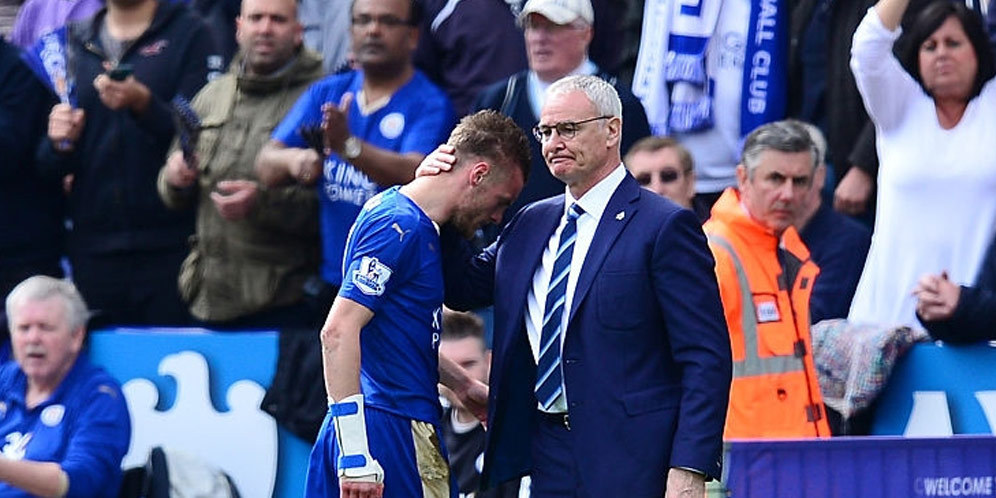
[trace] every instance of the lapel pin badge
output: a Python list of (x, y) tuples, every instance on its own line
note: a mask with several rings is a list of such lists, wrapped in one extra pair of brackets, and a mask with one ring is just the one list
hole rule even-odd
[(614, 217), (617, 218), (615, 219), (620, 221), (624, 219), (625, 215), (625, 211), (621, 211)]

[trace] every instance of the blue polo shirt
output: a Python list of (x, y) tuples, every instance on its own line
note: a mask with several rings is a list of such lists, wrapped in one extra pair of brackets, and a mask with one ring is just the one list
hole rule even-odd
[(395, 187), (371, 199), (359, 215), (347, 242), (340, 294), (374, 311), (374, 316), (361, 333), (361, 388), (366, 404), (404, 417), (438, 424), (441, 410), (438, 398), (438, 350), (441, 325), (443, 286), (439, 236), (434, 224), (420, 208)]
[[(27, 379), (17, 363), (12, 361), (0, 366), (0, 452), (8, 459), (53, 462), (58, 463), (69, 477), (68, 497), (116, 497), (121, 480), (121, 463), (130, 443), (131, 427), (125, 399), (117, 381), (100, 368), (93, 365), (84, 357), (79, 358), (50, 398), (29, 410), (25, 405)], [(32, 496), (4, 483), (0, 483), (0, 497)]]
[[(453, 110), (445, 94), (417, 70), (409, 81), (395, 92), (384, 106), (364, 115), (355, 99), (362, 89), (363, 71), (357, 70), (329, 76), (312, 85), (298, 100), (272, 134), (272, 138), (290, 147), (307, 147), (299, 132), (300, 126), (321, 124), (321, 106), (327, 102), (339, 104), (344, 94), (350, 93), (355, 97), (348, 111), (349, 129), (353, 135), (374, 146), (402, 154), (413, 152), (427, 154), (445, 140), (454, 123)], [(319, 185), (320, 221), (323, 250), (322, 276), (328, 282), (340, 286), (343, 247), (350, 228), (364, 203), (387, 186), (379, 185), (344, 159), (333, 153), (324, 163), (322, 180)]]

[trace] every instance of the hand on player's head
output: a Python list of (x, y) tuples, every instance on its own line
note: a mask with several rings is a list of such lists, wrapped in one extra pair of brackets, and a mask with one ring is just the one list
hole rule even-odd
[(455, 150), (453, 146), (444, 143), (440, 145), (432, 152), (424, 158), (416, 170), (415, 174), (416, 178), (424, 176), (433, 176), (437, 175), (441, 172), (451, 170), (456, 161)]

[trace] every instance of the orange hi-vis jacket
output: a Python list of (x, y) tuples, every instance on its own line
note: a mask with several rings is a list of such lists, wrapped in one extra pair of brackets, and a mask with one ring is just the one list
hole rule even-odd
[(733, 376), (724, 439), (830, 437), (830, 433), (813, 360), (809, 323), (809, 300), (814, 280), (819, 271), (794, 228), (790, 227), (784, 232), (780, 242), (773, 232), (754, 221), (742, 207), (739, 193), (731, 188), (725, 191), (712, 209), (711, 219), (703, 226), (716, 262), (716, 271), (732, 346)]

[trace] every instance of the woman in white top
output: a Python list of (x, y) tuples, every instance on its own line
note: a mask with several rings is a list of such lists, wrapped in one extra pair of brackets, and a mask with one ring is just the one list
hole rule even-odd
[(854, 34), (851, 66), (866, 107), (876, 127), (880, 167), (878, 179), (878, 210), (871, 248), (849, 313), (851, 322), (916, 325), (914, 287), (922, 274), (946, 272), (954, 283), (970, 284), (974, 279), (996, 229), (996, 87), (991, 80), (995, 72), (993, 54), (979, 17), (959, 2), (939, 0), (925, 7), (910, 27), (909, 43), (900, 61), (891, 51), (909, 0), (880, 0), (868, 13)]

